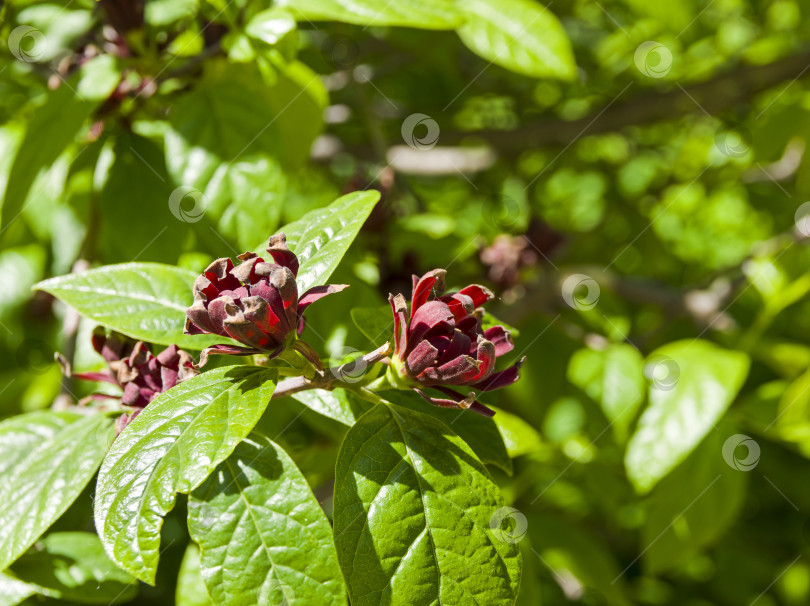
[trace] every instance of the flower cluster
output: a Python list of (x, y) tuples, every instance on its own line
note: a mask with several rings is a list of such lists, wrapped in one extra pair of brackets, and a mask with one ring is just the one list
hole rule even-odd
[[(410, 314), (404, 295), (389, 296), (395, 323), (394, 350), (392, 369), (394, 383), (403, 387), (410, 387), (436, 406), (469, 408), (490, 417), (495, 412), (475, 400), (475, 391), (461, 394), (448, 386), (465, 387), (477, 391), (489, 391), (510, 385), (518, 380), (522, 359), (512, 366), (499, 372), (495, 372), (496, 359), (514, 349), (510, 332), (499, 324), (483, 330), (481, 320), (483, 313), (481, 306), (494, 297), (489, 290), (479, 285), (471, 285), (459, 291), (443, 295), (445, 270), (435, 269), (420, 277), (414, 275)], [(430, 387), (448, 397), (431, 397), (419, 387)], [(432, 298), (433, 290), (440, 295)]]
[(194, 303), (187, 311), (185, 334), (211, 334), (232, 338), (246, 347), (227, 344), (215, 345), (202, 352), (200, 366), (205, 364), (208, 354), (252, 355), (265, 352), (269, 358), (277, 357), (304, 329), (304, 312), (309, 305), (323, 297), (345, 289), (347, 285), (315, 286), (299, 296), (296, 280), (299, 264), (297, 257), (287, 246), (285, 234), (281, 233), (270, 238), (267, 252), (272, 259), (272, 264), (250, 251), (238, 256), (240, 264), (235, 266), (229, 257), (215, 260), (195, 281), (193, 287)]
[[(135, 341), (115, 332), (108, 335), (103, 329), (98, 328), (93, 332), (92, 343), (94, 348), (107, 362), (108, 368), (100, 372), (77, 373), (73, 376), (81, 379), (106, 382), (119, 386), (122, 390), (121, 403), (134, 410), (118, 418), (116, 428), (119, 433), (133, 419), (157, 396), (173, 387), (178, 383), (196, 374), (191, 356), (174, 345), (169, 346), (157, 355), (152, 354), (151, 346), (141, 341)], [(111, 398), (115, 397), (104, 394), (92, 394), (90, 399)]]

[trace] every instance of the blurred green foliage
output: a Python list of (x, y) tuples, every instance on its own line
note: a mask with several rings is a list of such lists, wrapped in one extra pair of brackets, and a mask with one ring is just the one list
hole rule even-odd
[[(80, 370), (102, 366), (88, 342), (92, 326), (31, 285), (91, 265), (154, 260), (199, 272), (213, 258), (241, 253), (291, 221), (351, 190), (378, 188), (384, 197), (333, 279), (353, 287), (309, 318), (309, 338), (325, 359), (387, 339), (369, 326), (387, 294), (409, 288), (411, 274), (444, 266), (451, 286), (482, 281), (501, 297), (497, 315), (519, 329), (516, 352), (528, 355), (519, 384), (489, 397), (514, 466), (514, 475), (489, 467), (511, 505), (527, 519), (521, 604), (794, 605), (810, 603), (810, 300), (810, 203), (810, 84), (810, 3), (800, 0), (653, 3), (634, 0), (578, 1), (545, 9), (531, 0), (452, 2), (346, 2), (342, 1), (80, 0), (65, 4), (20, 0), (0, 7), (0, 418), (86, 396), (86, 387), (63, 380), (52, 354), (63, 351)], [(329, 490), (343, 427), (292, 400), (276, 403), (259, 425), (284, 445), (330, 512)], [(163, 526), (165, 548), (156, 588), (144, 586), (132, 603), (205, 604), (197, 582), (199, 555), (188, 545), (182, 501)], [(49, 557), (66, 532), (92, 531), (89, 493), (78, 499), (21, 565)], [(35, 591), (0, 577), (8, 595), (23, 598)]]

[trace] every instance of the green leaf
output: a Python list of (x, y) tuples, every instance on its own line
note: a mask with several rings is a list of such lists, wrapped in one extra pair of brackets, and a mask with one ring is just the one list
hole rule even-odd
[(337, 389), (330, 391), (316, 389), (299, 392), (290, 396), (312, 410), (349, 427), (353, 425), (361, 415), (367, 411), (370, 405), (363, 401), (349, 397), (346, 391), (342, 389)]
[(346, 605), (346, 594), (331, 536), (330, 525), (304, 477), (284, 450), (264, 436), (256, 433), (242, 443), (189, 498), (188, 522), (190, 535), (201, 547), (201, 571), (214, 602), (222, 606), (240, 606), (244, 604), (301, 604)]
[(576, 66), (568, 37), (558, 20), (546, 7), (530, 0), (469, 0), (462, 3), (467, 19), (466, 23), (457, 29), (457, 33), (466, 46), (483, 58), (515, 72), (534, 77), (550, 77), (573, 81), (576, 74)]
[[(354, 192), (341, 197), (327, 207), (310, 211), (300, 219), (285, 226), (279, 230), (285, 233), (291, 249), (298, 257), (300, 265), (297, 281), (300, 294), (312, 287), (325, 284), (354, 240), (363, 224), (380, 198), (380, 192), (372, 190)], [(255, 250), (267, 247), (265, 243)]]
[(252, 429), (269, 403), (274, 387), (274, 372), (260, 367), (230, 366), (209, 371), (187, 380), (161, 395), (133, 420), (115, 441), (99, 472), (95, 503), (96, 528), (107, 553), (121, 567), (145, 582), (153, 584), (159, 555), (160, 533), (164, 515), (174, 507), (177, 492), (187, 494), (203, 481)]
[(0, 606), (15, 606), (30, 597), (37, 594), (37, 587), (23, 582), (3, 572), (0, 572)]
[(54, 598), (77, 601), (81, 603), (109, 605), (129, 601), (138, 594), (138, 583), (133, 577), (117, 568), (108, 558), (97, 536), (86, 532), (62, 532), (51, 534), (37, 542), (36, 548), (19, 559), (10, 569), (16, 577), (39, 588), (39, 592)]
[(526, 421), (518, 416), (488, 404), (497, 414), (492, 418), (499, 431), (509, 457), (513, 458), (539, 451), (542, 447), (542, 438), (539, 432)]
[(628, 444), (625, 460), (628, 476), (638, 492), (645, 493), (687, 457), (690, 453), (719, 420), (733, 401), (747, 376), (750, 362), (747, 354), (722, 349), (708, 342), (699, 340), (684, 340), (665, 345), (654, 352), (647, 360), (644, 373), (652, 380), (649, 392), (649, 404), (642, 414), (635, 432)]
[(413, 27), (423, 29), (452, 29), (462, 24), (464, 20), (464, 14), (456, 5), (455, 0), (391, 0), (387, 2), (376, 2), (372, 0), (281, 0), (278, 5), (289, 9), (298, 21), (331, 20), (370, 26), (392, 26)]
[(192, 285), (197, 276), (194, 272), (168, 265), (153, 263), (125, 263), (92, 269), (85, 272), (57, 277), (38, 283), (35, 288), (46, 291), (73, 307), (84, 316), (98, 323), (134, 338), (158, 344), (168, 345), (175, 344), (183, 348), (200, 350), (210, 345), (227, 341), (221, 337), (201, 335), (192, 336), (183, 334), (186, 308), (192, 304)]
[(395, 390), (388, 390), (380, 393), (381, 396), (394, 403), (436, 418), (458, 435), (475, 453), (482, 462), (498, 467), (508, 474), (512, 474), (513, 466), (502, 437), (493, 418), (489, 418), (474, 412), (460, 409), (453, 409), (441, 408), (430, 404), (413, 391)]
[(598, 403), (610, 422), (614, 433), (621, 442), (625, 439), (630, 426), (644, 398), (646, 385), (643, 373), (643, 359), (640, 353), (631, 345), (621, 343), (607, 345), (605, 349), (596, 350), (585, 348), (574, 353), (569, 362), (568, 371), (568, 380), (583, 390), (587, 395)]
[(81, 67), (78, 73), (49, 94), (45, 103), (37, 109), (30, 121), (24, 138), (11, 169), (3, 203), (0, 225), (5, 227), (21, 213), (31, 187), (39, 172), (52, 164), (75, 138), (82, 126), (92, 113), (114, 89), (118, 82), (118, 75), (113, 57), (105, 55), (88, 61)]
[(366, 336), (372, 344), (379, 344), (392, 337), (394, 333), (394, 321), (390, 305), (376, 307), (356, 307), (351, 310), (351, 317), (354, 323), (364, 336)]
[(385, 604), (479, 604), (511, 606), (516, 599), (522, 562), (516, 543), (490, 528), (491, 521), (496, 519), (504, 505), (502, 496), (483, 465), (468, 446), (445, 425), (433, 417), (391, 404), (375, 406), (348, 431), (337, 460), (334, 502), (334, 532), (338, 555), (353, 606)]
[(97, 470), (113, 436), (112, 420), (104, 414), (83, 415), (65, 412), (36, 412), (14, 417), (0, 424), (0, 473), (4, 478), (0, 491), (0, 570), (4, 570), (30, 547), (49, 526), (61, 516), (80, 494)]
[(642, 531), (643, 554), (646, 571), (654, 575), (692, 560), (700, 549), (710, 545), (725, 533), (739, 512), (745, 495), (747, 475), (744, 469), (735, 469), (724, 460), (724, 442), (729, 438), (731, 431), (711, 433), (691, 455), (656, 486), (650, 495), (649, 508)]
[(248, 35), (269, 45), (273, 45), (277, 43), (288, 34), (296, 29), (296, 21), (288, 11), (272, 8), (260, 12), (253, 16), (245, 27), (245, 31)]
[(187, 547), (179, 570), (175, 598), (175, 606), (213, 606), (205, 586), (200, 569), (200, 549), (195, 543), (189, 543)]

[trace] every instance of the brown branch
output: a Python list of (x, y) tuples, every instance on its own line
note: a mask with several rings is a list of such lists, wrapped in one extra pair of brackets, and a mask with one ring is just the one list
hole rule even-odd
[(359, 360), (354, 360), (345, 364), (318, 372), (311, 380), (303, 376), (291, 377), (278, 382), (271, 399), (277, 399), (291, 395), (298, 392), (313, 389), (323, 389), (330, 390), (345, 382), (344, 377), (350, 376), (357, 371), (357, 367), (360, 362), (368, 366), (382, 360), (391, 352), (390, 343), (386, 342), (383, 346), (365, 355)]
[(618, 102), (599, 116), (599, 112), (574, 121), (551, 120), (523, 125), (516, 131), (485, 130), (466, 133), (442, 132), (441, 144), (451, 144), (470, 137), (483, 140), (500, 150), (521, 150), (527, 147), (551, 144), (566, 144), (583, 133), (596, 134), (615, 131), (627, 126), (642, 125), (660, 121), (666, 121), (701, 110), (697, 107), (696, 102), (707, 112), (713, 115), (731, 108), (756, 94), (771, 88), (782, 82), (810, 76), (810, 51), (804, 51), (765, 65), (743, 66), (710, 80), (682, 88), (677, 86), (666, 92), (651, 91), (639, 95), (625, 102)]

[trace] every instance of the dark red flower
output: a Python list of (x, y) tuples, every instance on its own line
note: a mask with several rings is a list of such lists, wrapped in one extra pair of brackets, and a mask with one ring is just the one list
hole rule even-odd
[[(299, 264), (296, 255), (288, 248), (285, 235), (281, 233), (270, 238), (267, 251), (272, 258), (273, 264), (250, 252), (239, 255), (240, 264), (235, 266), (229, 257), (215, 260), (194, 282), (194, 303), (187, 311), (185, 334), (212, 334), (233, 338), (247, 347), (222, 344), (211, 347), (201, 353), (200, 366), (204, 365), (208, 354), (250, 355), (265, 352), (272, 358), (280, 354), (304, 327), (303, 313), (310, 304), (323, 297), (345, 289), (347, 285), (315, 286), (299, 296), (296, 280)], [(311, 351), (303, 344), (296, 347), (307, 357)]]
[[(472, 390), (489, 391), (510, 385), (518, 380), (522, 359), (506, 370), (495, 372), (495, 360), (513, 349), (510, 332), (501, 325), (482, 330), (482, 305), (494, 297), (489, 290), (479, 285), (471, 285), (457, 292), (431, 297), (434, 290), (440, 295), (444, 290), (444, 270), (436, 269), (420, 277), (414, 276), (410, 315), (404, 295), (389, 296), (395, 322), (393, 367), (396, 382), (414, 389), (422, 396), (436, 406), (470, 408), (489, 417), (495, 412), (475, 400), (475, 393), (469, 390), (465, 396), (447, 386), (467, 387)], [(448, 398), (431, 397), (416, 385), (437, 389)]]
[[(92, 342), (94, 349), (107, 361), (108, 369), (100, 372), (77, 373), (73, 376), (81, 379), (108, 382), (119, 386), (123, 391), (121, 403), (135, 410), (119, 417), (116, 426), (119, 433), (133, 419), (157, 396), (173, 387), (178, 383), (196, 374), (191, 356), (174, 345), (169, 346), (157, 355), (152, 354), (150, 345), (140, 341), (135, 341), (123, 335), (113, 332), (108, 335), (103, 329), (98, 328), (93, 332)], [(115, 398), (105, 394), (93, 394), (90, 399)]]

